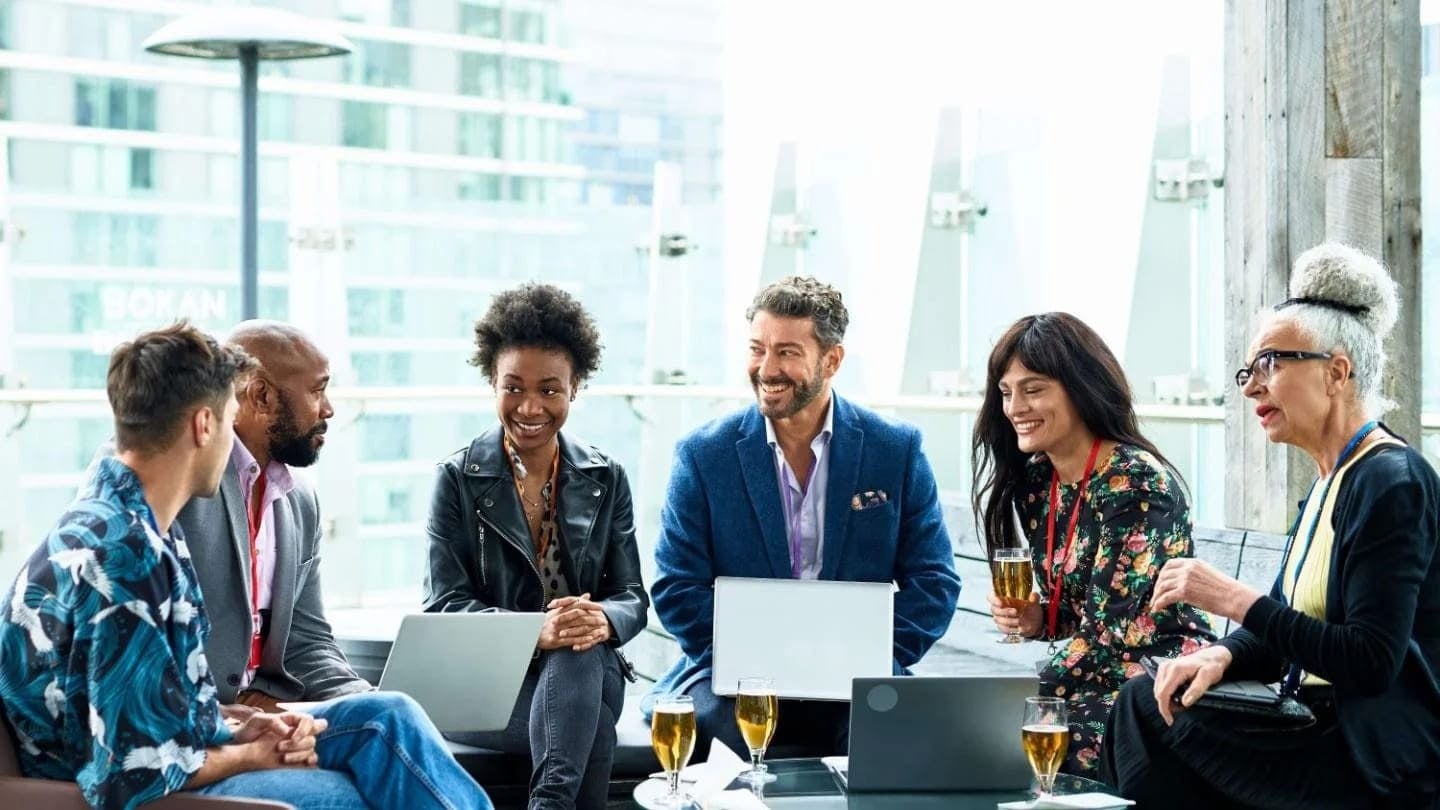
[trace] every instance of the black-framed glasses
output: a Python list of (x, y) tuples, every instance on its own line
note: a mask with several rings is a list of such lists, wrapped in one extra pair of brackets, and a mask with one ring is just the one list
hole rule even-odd
[(1331, 353), (1294, 350), (1289, 351), (1275, 350), (1267, 350), (1259, 353), (1248, 366), (1237, 370), (1234, 378), (1237, 386), (1244, 388), (1252, 378), (1259, 384), (1265, 384), (1274, 372), (1278, 360), (1287, 359), (1305, 360), (1312, 359), (1331, 359)]

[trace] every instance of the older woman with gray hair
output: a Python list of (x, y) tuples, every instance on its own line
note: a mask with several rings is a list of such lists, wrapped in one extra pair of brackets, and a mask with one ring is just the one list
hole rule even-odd
[[(1276, 582), (1267, 596), (1195, 559), (1172, 559), (1163, 567), (1154, 589), (1153, 609), (1186, 602), (1242, 624), (1230, 637), (1190, 655), (1160, 663), (1154, 678), (1132, 679), (1122, 691), (1110, 718), (1102, 773), (1123, 793), (1147, 807), (1286, 807), (1435, 806), (1440, 799), (1440, 636), (1440, 479), (1422, 456), (1376, 420), (1390, 404), (1381, 396), (1385, 337), (1397, 320), (1396, 287), (1379, 262), (1349, 247), (1326, 244), (1309, 250), (1297, 260), (1289, 299), (1268, 313), (1236, 379), (1270, 441), (1294, 445), (1313, 458), (1318, 472), (1292, 531)], [(1302, 726), (1195, 705), (1202, 695), (1222, 680), (1280, 681), (1282, 692), (1310, 708), (1315, 722)]]

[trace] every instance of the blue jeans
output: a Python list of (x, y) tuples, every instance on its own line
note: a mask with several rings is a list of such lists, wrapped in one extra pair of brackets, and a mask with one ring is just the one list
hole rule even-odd
[(451, 738), (468, 745), (530, 756), (532, 763), (528, 810), (604, 810), (607, 804), (609, 780), (616, 741), (616, 723), (623, 707), (624, 687), (617, 654), (607, 646), (597, 646), (579, 654), (567, 648), (542, 653), (529, 669), (506, 729), (498, 732), (450, 734)]
[(375, 692), (349, 696), (315, 706), (312, 715), (328, 720), (329, 726), (316, 741), (320, 770), (287, 769), (245, 773), (200, 789), (205, 794), (287, 801), (301, 810), (345, 810), (371, 807), (387, 810), (494, 810), (484, 790), (456, 763), (440, 735), (422, 709), (406, 695), (389, 692)]

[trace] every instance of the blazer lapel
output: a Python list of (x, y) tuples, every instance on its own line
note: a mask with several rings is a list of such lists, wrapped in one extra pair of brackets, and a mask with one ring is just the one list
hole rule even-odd
[(792, 578), (789, 549), (784, 528), (784, 514), (780, 499), (779, 484), (775, 469), (774, 452), (767, 443), (763, 419), (753, 407), (742, 428), (745, 435), (735, 444), (749, 500), (761, 529), (762, 541), (771, 569), (771, 576), (777, 578)]
[(861, 461), (863, 457), (863, 432), (855, 427), (848, 404), (836, 395), (833, 400), (833, 433), (826, 453), (828, 470), (825, 511), (824, 538), (820, 579), (836, 580), (840, 564), (845, 554), (851, 520), (851, 497), (858, 489)]
[(250, 592), (250, 566), (249, 539), (247, 509), (241, 488), (238, 475), (233, 464), (227, 464), (220, 488), (220, 495), (229, 524), (233, 544), (242, 574), (239, 585), (247, 613), (246, 626), (250, 624), (248, 613), (252, 598)]

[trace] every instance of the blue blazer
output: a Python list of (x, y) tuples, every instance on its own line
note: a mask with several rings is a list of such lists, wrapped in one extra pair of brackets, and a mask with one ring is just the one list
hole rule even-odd
[[(791, 566), (774, 453), (767, 440), (764, 419), (754, 405), (701, 427), (677, 443), (656, 551), (657, 575), (652, 589), (653, 605), (664, 627), (677, 638), (683, 655), (641, 704), (647, 713), (655, 695), (685, 691), (712, 673), (713, 581), (718, 576), (790, 578)], [(905, 674), (949, 627), (955, 612), (960, 586), (932, 472), (922, 451), (920, 431), (834, 396), (833, 432), (829, 446), (821, 580), (893, 582), (900, 588), (895, 596), (894, 671)], [(884, 489), (889, 501), (860, 511), (851, 508), (854, 493)]]

